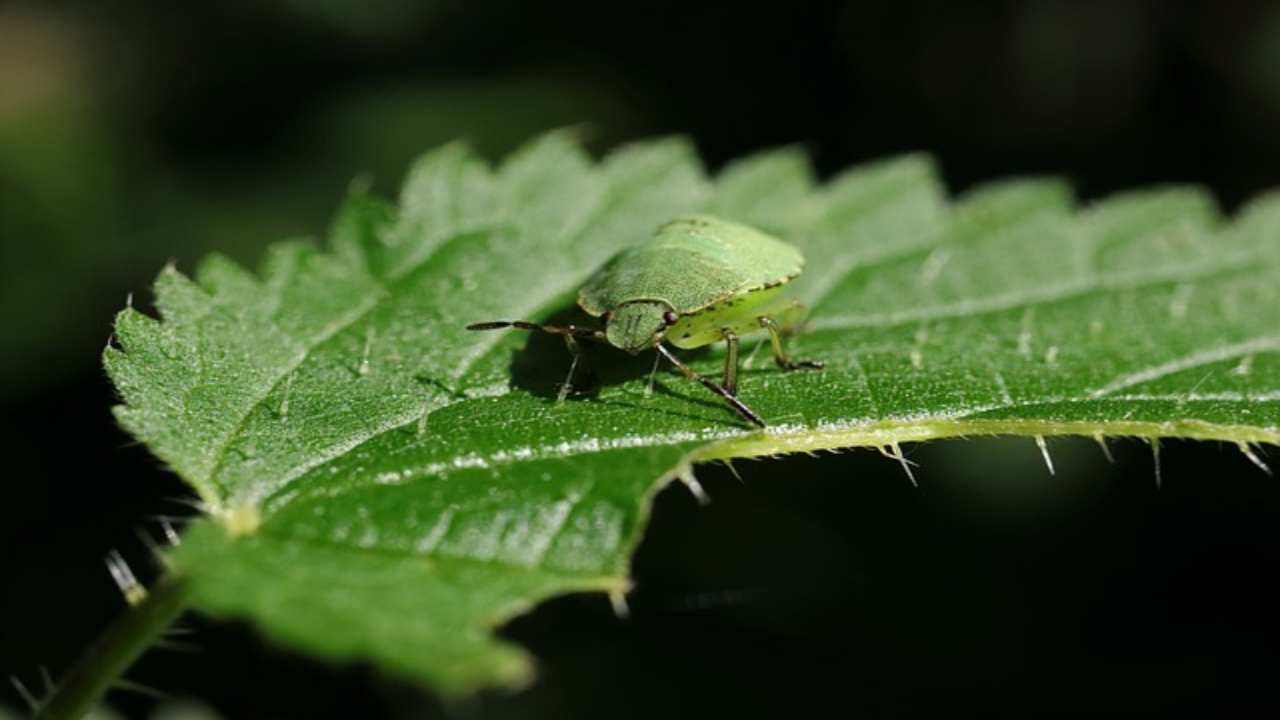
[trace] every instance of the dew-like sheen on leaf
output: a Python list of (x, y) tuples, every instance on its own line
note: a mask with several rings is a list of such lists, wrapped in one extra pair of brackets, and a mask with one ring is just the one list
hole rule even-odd
[[(193, 606), (215, 615), (241, 617), (300, 650), (334, 658), (369, 660), (452, 693), (528, 680), (533, 666), (523, 650), (494, 638), (491, 628), (548, 596), (584, 589), (625, 590), (628, 559), (642, 532), (653, 492), (693, 460), (898, 442), (977, 433), (1182, 436), (1250, 444), (1280, 441), (1280, 196), (1262, 197), (1223, 223), (1211, 198), (1197, 188), (1169, 187), (1130, 193), (1077, 209), (1068, 186), (1053, 180), (1002, 181), (949, 201), (928, 158), (911, 155), (856, 168), (818, 186), (802, 153), (777, 150), (734, 163), (712, 181), (683, 140), (628, 145), (595, 163), (563, 132), (530, 143), (494, 169), (457, 143), (430, 152), (413, 167), (397, 205), (356, 193), (342, 207), (325, 247), (292, 242), (272, 247), (257, 274), (215, 255), (202, 261), (192, 278), (166, 268), (155, 285), (161, 320), (125, 309), (104, 362), (122, 398), (118, 419), (198, 492), (210, 516), (193, 526), (172, 560), (190, 584)], [(577, 287), (617, 251), (645, 238), (662, 222), (685, 212), (706, 212), (759, 227), (802, 248), (808, 262), (793, 290), (812, 307), (808, 331), (792, 341), (797, 354), (827, 362), (824, 372), (781, 374), (750, 339), (739, 394), (773, 426), (757, 434), (702, 389), (669, 373), (646, 395), (649, 363), (603, 348), (591, 352), (605, 383), (595, 398), (554, 402), (570, 358), (551, 338), (465, 331), (467, 323), (499, 319), (544, 319), (571, 308)], [(689, 355), (693, 366), (714, 376), (722, 357), (716, 352)]]

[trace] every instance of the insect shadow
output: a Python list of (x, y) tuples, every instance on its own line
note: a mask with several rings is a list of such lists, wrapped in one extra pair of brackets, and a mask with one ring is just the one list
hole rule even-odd
[[(562, 395), (562, 388), (568, 379), (573, 356), (562, 337), (534, 331), (525, 333), (528, 341), (514, 353), (509, 367), (513, 386), (551, 402), (595, 402), (608, 405), (631, 407), (703, 421), (709, 420), (730, 424), (737, 423), (731, 412), (726, 412), (724, 404), (713, 397), (702, 397), (703, 390), (692, 382), (687, 392), (681, 385), (687, 382), (666, 363), (660, 363), (654, 373), (656, 352), (642, 352), (634, 356), (604, 343), (580, 340), (581, 356), (574, 371), (570, 389)], [(648, 405), (639, 391), (632, 396), (601, 398), (601, 389), (635, 382), (648, 383), (652, 374), (652, 393), (677, 399), (689, 406), (708, 410), (702, 413), (678, 412), (667, 406)], [(574, 304), (567, 303), (552, 314), (542, 319), (546, 324), (602, 327), (599, 319), (590, 317)], [(706, 347), (682, 352), (682, 357), (693, 359), (707, 354)]]

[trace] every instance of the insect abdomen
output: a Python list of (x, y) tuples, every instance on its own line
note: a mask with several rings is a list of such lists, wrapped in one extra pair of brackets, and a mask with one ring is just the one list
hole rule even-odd
[(724, 328), (728, 328), (740, 336), (761, 330), (758, 318), (762, 315), (768, 315), (787, 304), (780, 294), (782, 287), (764, 288), (737, 296), (685, 316), (667, 330), (666, 339), (671, 344), (682, 349), (695, 348), (722, 340)]

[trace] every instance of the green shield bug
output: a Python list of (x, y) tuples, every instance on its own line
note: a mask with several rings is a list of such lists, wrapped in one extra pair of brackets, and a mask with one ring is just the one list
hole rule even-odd
[[(513, 328), (563, 335), (573, 358), (569, 374), (570, 383), (581, 355), (577, 339), (601, 341), (633, 354), (652, 348), (685, 375), (718, 395), (747, 420), (763, 428), (766, 422), (737, 397), (739, 336), (761, 330), (769, 332), (775, 363), (784, 370), (822, 369), (822, 362), (790, 360), (783, 347), (778, 316), (795, 314), (802, 308), (781, 294), (784, 285), (801, 273), (805, 259), (795, 247), (752, 227), (704, 215), (679, 216), (659, 227), (649, 240), (621, 252), (597, 271), (579, 291), (578, 304), (586, 313), (603, 321), (604, 330), (573, 325), (559, 326), (522, 321), (494, 321), (467, 325), (470, 330)], [(666, 344), (687, 350), (722, 340), (728, 344), (721, 384), (695, 372), (670, 351)], [(559, 396), (563, 400), (570, 385), (567, 381)]]

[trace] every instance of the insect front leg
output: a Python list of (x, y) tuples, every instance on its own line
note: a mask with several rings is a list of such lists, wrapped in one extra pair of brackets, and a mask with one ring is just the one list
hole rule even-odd
[(729, 328), (723, 328), (722, 333), (727, 345), (722, 385), (731, 395), (737, 395), (737, 382), (739, 359), (739, 336)]
[(661, 344), (657, 344), (655, 348), (659, 354), (673, 364), (686, 378), (696, 381), (721, 397), (736, 411), (751, 423), (762, 428), (767, 426), (762, 418), (735, 396), (722, 386), (696, 372), (681, 361)]
[[(605, 331), (570, 324), (563, 326), (544, 324), (527, 321), (503, 321), (476, 322), (465, 327), (468, 331), (486, 331), (510, 328), (563, 336), (572, 359), (566, 381), (561, 386), (557, 395), (557, 402), (562, 402), (573, 390), (572, 379), (582, 356), (582, 350), (578, 338), (600, 341), (605, 341)], [(594, 386), (594, 375), (588, 371), (587, 376), (593, 379), (589, 388)]]
[[(560, 388), (557, 395), (557, 402), (562, 402), (572, 393), (576, 395), (589, 392), (595, 385), (595, 377), (593, 373), (583, 360), (584, 355), (581, 345), (572, 334), (564, 334), (564, 338), (566, 346), (572, 357), (567, 376)], [(575, 372), (580, 364), (584, 365), (584, 374), (587, 379), (587, 383), (581, 391), (576, 389), (573, 382)]]
[(757, 321), (769, 332), (773, 354), (776, 364), (782, 369), (786, 371), (805, 369), (818, 370), (824, 368), (824, 363), (820, 361), (798, 361), (790, 359), (786, 354), (782, 342), (781, 331), (777, 322), (767, 316), (760, 316)]

